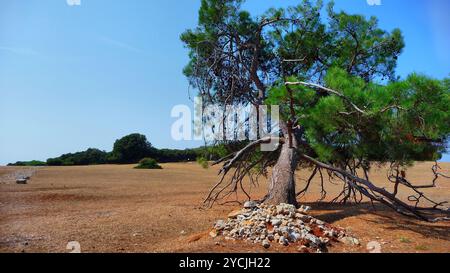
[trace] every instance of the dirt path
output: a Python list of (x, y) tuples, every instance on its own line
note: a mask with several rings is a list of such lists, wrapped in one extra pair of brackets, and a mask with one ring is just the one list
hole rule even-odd
[[(207, 231), (216, 219), (224, 218), (235, 206), (231, 205), (216, 206), (209, 210), (201, 209), (200, 204), (207, 190), (217, 178), (217, 168), (205, 170), (194, 163), (163, 164), (164, 170), (134, 170), (131, 165), (117, 166), (113, 165), (78, 167), (45, 167), (38, 170), (27, 185), (0, 184), (0, 252), (67, 252), (66, 246), (69, 241), (79, 241), (82, 252), (266, 252), (261, 246), (238, 242), (224, 241), (215, 242), (207, 236)], [(371, 241), (379, 241), (383, 252), (450, 252), (450, 223), (428, 224), (402, 217), (388, 210), (374, 211), (369, 204), (350, 206), (329, 205), (313, 203), (319, 195), (318, 186), (302, 201), (309, 202), (313, 209), (312, 214), (321, 219), (350, 230), (363, 244), (359, 247), (350, 247), (339, 244), (331, 248), (330, 252), (366, 252), (366, 244)], [(431, 165), (427, 163), (417, 166), (407, 174), (419, 181), (428, 178)], [(442, 181), (441, 188), (429, 192), (434, 198), (450, 200), (450, 181)], [(385, 170), (375, 169), (372, 174), (377, 182), (385, 178)], [(288, 248), (275, 246), (268, 251), (296, 251), (295, 247)], [(300, 171), (298, 189), (302, 186), (308, 171)], [(263, 182), (260, 189), (252, 190), (256, 197), (263, 195), (265, 187)], [(0, 174), (6, 174), (14, 169), (0, 166)], [(339, 188), (330, 186), (327, 190), (331, 197)], [(444, 169), (450, 169), (450, 164), (442, 164)]]

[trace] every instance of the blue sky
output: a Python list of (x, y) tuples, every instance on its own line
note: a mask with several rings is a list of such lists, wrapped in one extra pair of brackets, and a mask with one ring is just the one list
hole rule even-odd
[[(175, 104), (193, 105), (188, 96), (188, 84), (181, 71), (187, 61), (187, 53), (178, 37), (185, 29), (195, 27), (200, 0), (80, 0), (80, 6), (69, 6), (65, 0), (1, 0), (0, 5), (0, 165), (21, 160), (44, 160), (64, 153), (84, 150), (90, 146), (110, 151), (114, 140), (130, 133), (137, 132), (145, 134), (155, 147), (182, 148), (198, 146), (199, 142), (177, 142), (171, 139), (170, 129), (174, 119), (169, 114)], [(405, 51), (399, 59), (398, 74), (404, 76), (413, 71), (440, 78), (448, 76), (450, 71), (450, 0), (381, 0), (382, 6), (369, 6), (366, 0), (336, 0), (336, 7), (354, 13), (378, 16), (381, 27), (388, 30), (398, 27), (403, 31), (406, 43)], [(270, 7), (288, 6), (299, 2), (288, 0), (248, 0), (244, 7), (254, 14), (260, 14)], [(448, 154), (443, 160), (450, 161)]]

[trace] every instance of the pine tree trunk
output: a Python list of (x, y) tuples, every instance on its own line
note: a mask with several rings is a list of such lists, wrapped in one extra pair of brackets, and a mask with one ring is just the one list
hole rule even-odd
[(281, 203), (292, 204), (297, 206), (296, 198), (295, 183), (295, 172), (298, 161), (298, 157), (296, 153), (296, 149), (297, 145), (295, 138), (293, 136), (292, 142), (286, 141), (282, 146), (281, 150), (280, 155), (272, 171), (272, 175), (269, 183), (269, 187), (268, 194), (265, 199), (264, 203), (276, 205)]

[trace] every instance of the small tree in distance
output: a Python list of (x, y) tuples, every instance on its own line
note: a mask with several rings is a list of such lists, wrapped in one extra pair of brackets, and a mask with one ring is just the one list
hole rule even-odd
[[(378, 28), (377, 19), (335, 11), (332, 1), (327, 7), (327, 20), (322, 19), (323, 4), (321, 0), (314, 4), (306, 0), (296, 6), (285, 9), (271, 9), (261, 16), (255, 18), (241, 8), (242, 0), (202, 0), (197, 28), (185, 31), (180, 38), (189, 50), (190, 61), (184, 71), (191, 85), (198, 90), (205, 104), (249, 104), (253, 105), (276, 104), (281, 108), (281, 146), (274, 152), (259, 152), (259, 144), (271, 139), (262, 137), (215, 163), (223, 163), (220, 181), (214, 185), (204, 201), (209, 207), (217, 201), (227, 199), (239, 190), (249, 199), (248, 189), (243, 183), (244, 177), (263, 174), (272, 166), (267, 195), (260, 201), (271, 204), (286, 203), (297, 205), (297, 198), (306, 192), (315, 176), (320, 178), (324, 200), (326, 194), (324, 183), (327, 177), (341, 183), (343, 191), (332, 201), (362, 201), (364, 197), (383, 204), (402, 214), (428, 221), (450, 220), (446, 201), (434, 201), (424, 193), (423, 189), (435, 187), (437, 179), (444, 176), (437, 164), (432, 168), (433, 180), (427, 184), (410, 181), (405, 174), (405, 167), (417, 160), (436, 160), (440, 158), (450, 133), (450, 86), (448, 80), (441, 81), (413, 73), (403, 81), (394, 74), (397, 60), (404, 46), (402, 34), (398, 29), (388, 32)], [(391, 167), (387, 178), (393, 184), (393, 192), (376, 185), (370, 179), (369, 170), (374, 163), (387, 164)], [(296, 192), (295, 173), (300, 166), (310, 167), (313, 171), (302, 190)], [(403, 201), (398, 193), (403, 187), (412, 193)]]
[(109, 160), (113, 162), (120, 163), (135, 163), (142, 159), (150, 154), (153, 148), (151, 144), (147, 140), (146, 136), (140, 134), (134, 133), (121, 138), (115, 141)]

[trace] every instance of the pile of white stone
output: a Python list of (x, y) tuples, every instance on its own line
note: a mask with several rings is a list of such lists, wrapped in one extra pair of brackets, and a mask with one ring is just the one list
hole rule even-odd
[(227, 220), (217, 220), (214, 226), (210, 233), (211, 237), (223, 236), (228, 240), (244, 240), (259, 244), (266, 248), (270, 248), (272, 244), (280, 244), (286, 246), (297, 243), (299, 251), (308, 252), (321, 252), (326, 250), (331, 241), (339, 241), (354, 245), (359, 245), (358, 240), (347, 235), (344, 230), (330, 225), (322, 221), (307, 215), (309, 207), (301, 206), (299, 209), (292, 205), (286, 204), (282, 204), (275, 206), (271, 205), (259, 204), (253, 201), (249, 201), (244, 204), (244, 209), (234, 211), (229, 214)]

